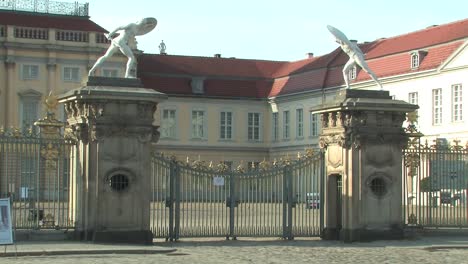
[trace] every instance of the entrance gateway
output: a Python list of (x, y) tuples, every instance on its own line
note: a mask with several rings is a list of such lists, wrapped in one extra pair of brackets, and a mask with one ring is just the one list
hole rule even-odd
[(296, 160), (287, 159), (277, 163), (261, 162), (257, 169), (246, 171), (242, 170), (228, 171), (226, 165), (221, 163), (211, 168), (203, 165), (202, 161), (188, 162), (181, 162), (159, 155), (153, 155), (152, 179), (153, 195), (151, 206), (151, 216), (152, 230), (155, 238), (164, 238), (168, 240), (175, 240), (185, 237), (224, 237), (228, 239), (240, 237), (281, 237), (285, 239), (292, 239), (296, 237), (304, 237), (319, 236), (322, 224), (321, 218), (322, 202), (321, 192), (323, 175), (323, 153), (310, 150)]

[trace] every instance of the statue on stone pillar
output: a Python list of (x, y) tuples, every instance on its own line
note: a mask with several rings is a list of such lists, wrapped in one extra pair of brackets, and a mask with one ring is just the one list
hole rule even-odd
[(159, 46), (160, 53), (161, 55), (165, 55), (167, 54), (166, 51), (166, 45), (163, 40), (162, 40)]
[(128, 57), (128, 61), (126, 67), (125, 78), (136, 78), (136, 60), (131, 48), (129, 47), (128, 42), (136, 36), (143, 35), (151, 31), (155, 28), (157, 24), (157, 19), (150, 17), (141, 20), (135, 23), (131, 23), (123, 26), (118, 27), (109, 33), (105, 35), (107, 39), (111, 40), (111, 43), (106, 53), (98, 59), (89, 72), (89, 76), (94, 75), (96, 68), (101, 66), (103, 62), (109, 58), (119, 49), (124, 55)]
[(350, 88), (349, 81), (349, 73), (356, 64), (360, 66), (363, 70), (367, 72), (374, 81), (378, 84), (381, 89), (383, 89), (382, 85), (373, 71), (369, 67), (365, 60), (363, 53), (358, 46), (349, 40), (346, 35), (336, 28), (332, 26), (328, 25), (327, 27), (328, 29), (336, 39), (336, 41), (341, 47), (344, 52), (349, 56), (349, 60), (345, 65), (343, 69), (343, 75), (346, 85), (347, 90)]

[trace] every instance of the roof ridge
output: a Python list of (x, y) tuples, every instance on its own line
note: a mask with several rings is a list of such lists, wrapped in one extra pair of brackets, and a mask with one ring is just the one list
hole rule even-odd
[(468, 22), (468, 18), (464, 18), (466, 19), (462, 19), (455, 21), (449, 22), (444, 24), (429, 26), (425, 28), (417, 30), (410, 32), (403, 33), (399, 35), (388, 37), (389, 38), (384, 37), (373, 40), (375, 41), (370, 41), (370, 43), (373, 42), (375, 42), (387, 40), (394, 39), (406, 36), (413, 34), (422, 32), (427, 31), (434, 30), (434, 29), (448, 26), (466, 21), (467, 22)]
[(259, 59), (250, 59), (246, 58), (230, 57), (217, 57), (209, 56), (193, 55), (173, 54), (164, 54), (164, 55), (156, 53), (145, 53), (141, 56), (147, 55), (154, 56), (166, 56), (179, 57), (198, 58), (204, 58), (220, 60), (220, 59), (229, 60), (234, 60), (253, 61), (270, 62), (283, 63), (287, 63), (291, 61), (288, 61), (275, 60)]

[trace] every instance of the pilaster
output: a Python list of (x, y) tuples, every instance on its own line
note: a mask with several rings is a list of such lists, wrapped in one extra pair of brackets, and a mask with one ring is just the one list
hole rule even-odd
[[(60, 96), (60, 102), (64, 103), (68, 122), (66, 130), (66, 136), (77, 141), (77, 149), (81, 174), (75, 177), (80, 186), (77, 190), (77, 200), (81, 203), (76, 214), (76, 228), (79, 234), (83, 239), (103, 242), (152, 243), (152, 238), (150, 227), (149, 209), (151, 188), (149, 184), (151, 167), (150, 159), (151, 143), (158, 141), (159, 137), (158, 127), (153, 126), (153, 115), (159, 102), (165, 99), (166, 95), (140, 86), (139, 80), (134, 80), (135, 86), (129, 85), (129, 79), (95, 77), (91, 77), (86, 86), (69, 92)], [(97, 82), (103, 82), (108, 85), (93, 85)]]
[(387, 91), (343, 90), (338, 93), (335, 101), (313, 109), (315, 113), (321, 113), (322, 133), (319, 140), (319, 146), (325, 150), (325, 163), (326, 179), (324, 209), (325, 228), (324, 237), (328, 239), (339, 239), (347, 241), (401, 237), (403, 222), (401, 213), (402, 197), (402, 150), (407, 143), (408, 137), (402, 126), (406, 113), (413, 111), (418, 107), (402, 101), (392, 99)]

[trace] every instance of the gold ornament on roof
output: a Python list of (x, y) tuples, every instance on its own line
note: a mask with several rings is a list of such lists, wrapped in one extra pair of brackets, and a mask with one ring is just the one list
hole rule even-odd
[(44, 105), (46, 106), (47, 110), (47, 112), (55, 112), (57, 109), (59, 103), (58, 101), (58, 97), (51, 91), (50, 91), (48, 96), (46, 98), (45, 96)]

